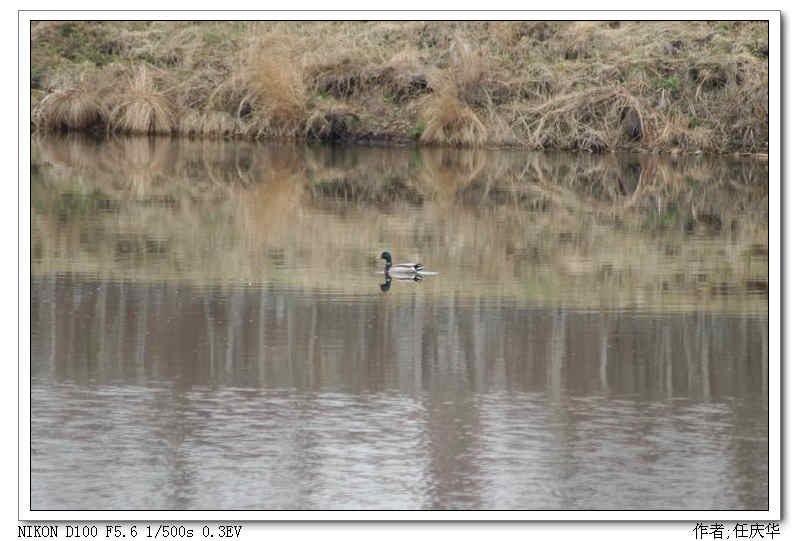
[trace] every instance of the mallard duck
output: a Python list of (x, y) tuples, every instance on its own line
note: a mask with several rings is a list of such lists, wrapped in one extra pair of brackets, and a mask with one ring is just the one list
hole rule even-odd
[(393, 264), (391, 254), (385, 250), (381, 255), (380, 258), (385, 260), (386, 262), (385, 270), (386, 274), (415, 274), (423, 269), (423, 265), (420, 263), (403, 263)]

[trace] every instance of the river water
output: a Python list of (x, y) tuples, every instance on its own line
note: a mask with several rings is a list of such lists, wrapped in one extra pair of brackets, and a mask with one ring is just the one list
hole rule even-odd
[[(625, 510), (766, 509), (768, 505), (768, 168), (761, 162), (647, 156), (562, 154), (436, 149), (394, 149), (135, 139), (99, 141), (52, 138), (31, 141), (31, 502), (33, 510), (122, 509), (440, 509)], [(385, 279), (378, 255), (386, 249), (399, 260), (420, 260), (433, 274), (418, 280)]]

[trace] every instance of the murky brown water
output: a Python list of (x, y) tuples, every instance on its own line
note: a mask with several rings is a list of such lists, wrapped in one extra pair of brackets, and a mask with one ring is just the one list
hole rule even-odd
[[(33, 140), (31, 322), (31, 500), (33, 509), (764, 509), (768, 506), (767, 347), (767, 167), (764, 163), (642, 157), (288, 146), (138, 140), (105, 142)], [(383, 279), (377, 257), (385, 249), (398, 260), (419, 259), (439, 274), (416, 281)]]

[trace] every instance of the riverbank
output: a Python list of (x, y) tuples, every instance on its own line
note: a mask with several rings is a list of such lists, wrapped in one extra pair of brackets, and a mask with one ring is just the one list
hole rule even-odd
[(284, 137), (326, 141), (604, 151), (694, 152), (768, 154), (768, 22), (603, 21), (429, 22), (76, 22), (33, 22), (31, 28), (31, 109), (33, 130), (262, 139)]

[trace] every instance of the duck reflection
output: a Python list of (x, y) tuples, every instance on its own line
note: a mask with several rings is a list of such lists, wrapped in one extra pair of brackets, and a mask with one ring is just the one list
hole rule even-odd
[(393, 280), (402, 281), (409, 281), (418, 282), (423, 279), (422, 275), (416, 274), (409, 276), (393, 277), (387, 273), (386, 273), (384, 277), (385, 279), (384, 283), (380, 284), (380, 290), (383, 292), (387, 292), (390, 290), (391, 286)]

